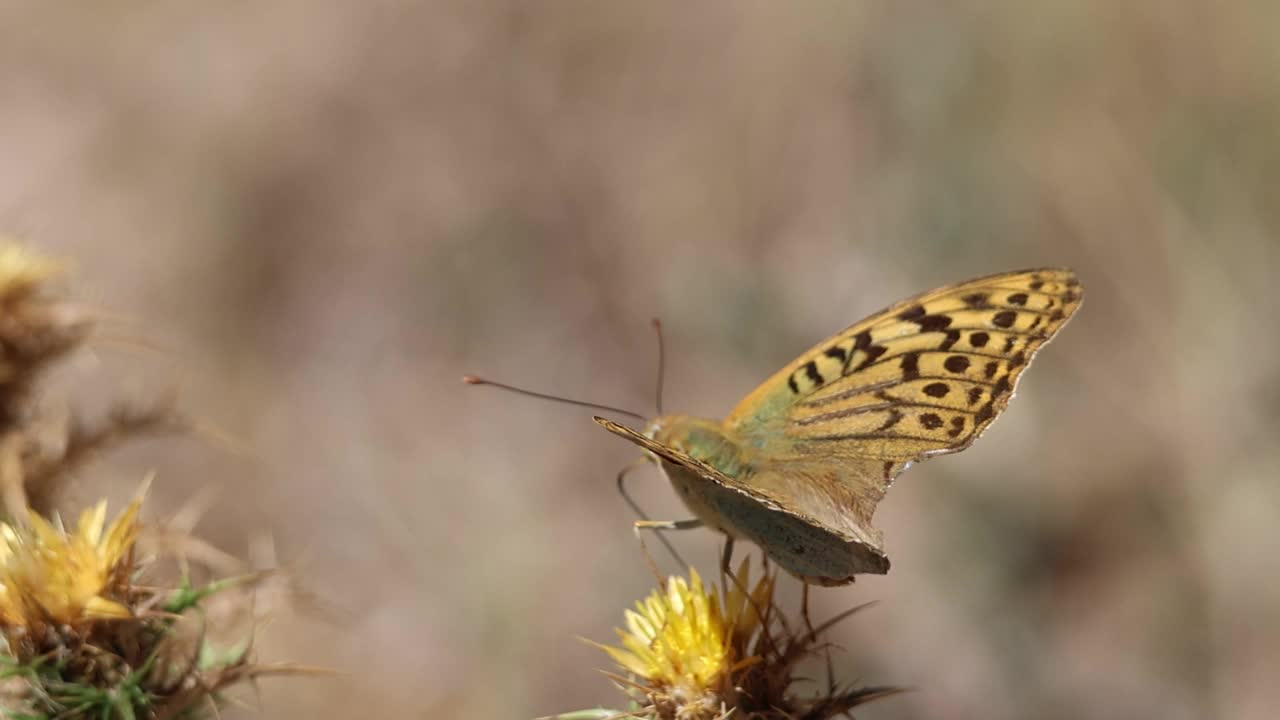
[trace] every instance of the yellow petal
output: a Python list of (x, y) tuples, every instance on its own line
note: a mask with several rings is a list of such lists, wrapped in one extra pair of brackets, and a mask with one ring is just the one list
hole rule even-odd
[(141, 504), (141, 497), (132, 503), (112, 524), (107, 533), (106, 539), (102, 546), (105, 556), (117, 561), (125, 555), (136, 539), (138, 528), (136, 520)]
[(627, 609), (624, 613), (625, 622), (629, 633), (635, 636), (645, 638), (646, 641), (653, 638), (656, 634), (656, 628), (648, 618), (641, 614)]
[(84, 616), (88, 619), (121, 619), (133, 617), (131, 611), (123, 604), (108, 600), (99, 596), (95, 596), (89, 599), (84, 608)]
[(57, 546), (61, 544), (62, 536), (60, 532), (48, 521), (36, 513), (30, 513), (29, 520), (32, 532), (38, 544), (46, 546)]
[(81, 513), (77, 528), (77, 537), (89, 545), (97, 545), (100, 540), (105, 519), (107, 506), (105, 498), (91, 508), (87, 508)]
[(608, 646), (601, 647), (622, 667), (630, 672), (643, 677), (647, 677), (651, 667), (633, 654), (619, 648)]

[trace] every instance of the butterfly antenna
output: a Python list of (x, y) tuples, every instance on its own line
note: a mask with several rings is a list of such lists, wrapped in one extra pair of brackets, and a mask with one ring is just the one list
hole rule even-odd
[(541, 393), (474, 376), (468, 375), (462, 378), (463, 383), (471, 385), (488, 385), (519, 394), (541, 399), (573, 405), (601, 410), (628, 416), (644, 422), (648, 419), (638, 413), (611, 406), (587, 402), (559, 396)]
[(657, 372), (656, 393), (656, 409), (659, 416), (663, 415), (663, 393), (665, 370), (665, 347), (661, 321), (658, 317), (652, 318), (652, 325), (655, 331), (656, 335), (658, 354)]

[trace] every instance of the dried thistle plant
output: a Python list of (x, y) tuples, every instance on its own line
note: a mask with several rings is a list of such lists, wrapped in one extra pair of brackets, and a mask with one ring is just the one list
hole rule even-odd
[[(108, 526), (105, 500), (82, 512), (72, 529), (47, 507), (58, 481), (109, 447), (143, 434), (184, 429), (188, 425), (170, 400), (143, 407), (118, 404), (97, 421), (73, 420), (57, 448), (42, 444), (36, 431), (38, 416), (33, 398), (45, 369), (84, 342), (92, 327), (86, 315), (47, 294), (44, 283), (59, 271), (57, 265), (17, 246), (0, 242), (0, 489), (9, 521), (0, 524), (0, 716), (30, 720), (45, 718), (197, 718), (215, 714), (221, 690), (263, 674), (312, 672), (295, 666), (262, 666), (251, 662), (253, 634), (259, 619), (254, 610), (254, 591), (271, 573), (246, 574), (194, 588), (185, 577), (173, 587), (142, 585), (151, 563), (138, 557), (142, 494)], [(234, 612), (209, 613), (214, 602)], [(192, 547), (169, 538), (168, 547)]]
[(77, 305), (55, 297), (48, 289), (49, 281), (62, 273), (62, 265), (27, 249), (7, 238), (0, 237), (0, 499), (9, 514), (24, 524), (29, 507), (48, 514), (61, 480), (99, 453), (136, 436), (183, 430), (187, 426), (169, 399), (143, 406), (119, 402), (98, 419), (73, 418), (59, 442), (50, 443), (42, 434), (35, 390), (49, 368), (83, 344), (93, 330), (92, 316)]
[(673, 577), (625, 614), (626, 628), (617, 630), (622, 646), (601, 646), (627, 674), (607, 673), (628, 696), (631, 706), (628, 710), (595, 709), (554, 716), (560, 720), (620, 720), (624, 718), (666, 720), (822, 720), (847, 715), (853, 708), (902, 690), (892, 687), (830, 687), (808, 698), (796, 691), (798, 663), (826, 647), (820, 637), (834, 624), (857, 608), (817, 628), (801, 627), (787, 620), (773, 599), (777, 575), (766, 570), (753, 586), (747, 559), (719, 590), (706, 587), (696, 570), (691, 569), (689, 579)]
[[(145, 567), (135, 560), (141, 496), (107, 528), (105, 500), (83, 512), (73, 531), (31, 512), (28, 526), (0, 524), (0, 679), (0, 710), (14, 718), (141, 718), (198, 717), (225, 687), (260, 675), (308, 672), (296, 666), (264, 666), (251, 663), (252, 637), (258, 619), (253, 615), (252, 590), (266, 573), (227, 579), (197, 588), (184, 583), (177, 589), (139, 585)], [(249, 621), (211, 628), (206, 603), (214, 598), (236, 606)]]

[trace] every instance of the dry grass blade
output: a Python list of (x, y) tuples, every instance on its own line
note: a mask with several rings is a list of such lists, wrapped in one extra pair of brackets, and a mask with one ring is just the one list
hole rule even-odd
[(188, 717), (193, 707), (205, 698), (213, 698), (216, 694), (230, 686), (264, 677), (307, 676), (320, 676), (335, 677), (342, 674), (329, 669), (295, 664), (252, 665), (246, 664), (232, 669), (213, 678), (206, 678), (165, 699), (164, 704), (154, 713), (153, 720), (170, 720)]

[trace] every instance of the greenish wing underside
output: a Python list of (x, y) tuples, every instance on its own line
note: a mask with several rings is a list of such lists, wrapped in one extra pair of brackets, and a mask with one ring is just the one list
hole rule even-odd
[(749, 496), (761, 503), (784, 512), (790, 512), (778, 505), (777, 500), (725, 474), (705, 463), (669, 446), (655, 441), (632, 429), (600, 417), (594, 417), (595, 422), (611, 432), (633, 443), (667, 461), (693, 470), (709, 481), (734, 490)]
[[(881, 486), (869, 494), (854, 493), (854, 484), (834, 483), (829, 479), (834, 471), (830, 464), (785, 462), (753, 468), (748, 483), (725, 475), (714, 468), (676, 449), (655, 441), (627, 427), (596, 417), (595, 421), (611, 432), (653, 453), (662, 460), (694, 471), (703, 479), (746, 500), (748, 505), (737, 505), (736, 517), (722, 518), (732, 524), (741, 522), (760, 508), (772, 516), (769, 521), (755, 520), (754, 526), (737, 529), (772, 555), (787, 568), (815, 582), (844, 582), (856, 572), (887, 572), (888, 560), (883, 556), (881, 534), (870, 526), (870, 516), (883, 493)], [(811, 558), (805, 561), (790, 545), (774, 543), (771, 534), (789, 529), (794, 536), (811, 538)], [(819, 562), (820, 553), (831, 554)]]
[[(880, 461), (842, 463), (843, 468), (834, 468), (830, 462), (786, 461), (765, 464), (753, 468), (747, 482), (730, 477), (710, 466), (676, 449), (655, 441), (627, 427), (596, 416), (595, 421), (609, 431), (655, 454), (663, 460), (691, 469), (708, 481), (750, 497), (760, 504), (800, 519), (817, 527), (824, 527), (878, 548), (881, 535), (870, 527), (871, 516), (891, 478), (884, 477)], [(869, 475), (876, 478), (870, 484), (856, 480)]]
[(937, 289), (896, 304), (825, 340), (769, 379), (739, 405), (725, 423), (730, 429), (768, 455), (797, 458), (827, 457), (873, 459), (884, 462), (883, 475), (890, 479), (911, 461), (967, 448), (1008, 405), (1020, 377), (1040, 347), (1056, 334), (1081, 304), (1082, 290), (1072, 270), (1039, 269), (995, 275)]
[[(817, 527), (825, 527), (843, 531), (851, 537), (861, 539), (862, 532), (849, 533), (843, 510), (860, 506), (851, 502), (847, 505), (838, 505), (825, 500), (819, 504), (809, 503), (802, 474), (786, 472), (779, 468), (754, 473), (750, 484), (728, 476), (707, 464), (676, 449), (655, 441), (629, 428), (596, 416), (595, 421), (606, 429), (653, 453), (665, 461), (693, 470), (705, 480), (747, 496), (760, 504), (778, 512), (785, 513)], [(821, 518), (800, 510), (818, 509)], [(757, 477), (765, 482), (756, 482)]]

